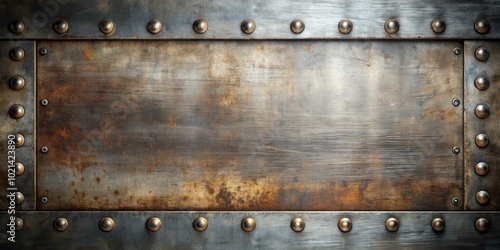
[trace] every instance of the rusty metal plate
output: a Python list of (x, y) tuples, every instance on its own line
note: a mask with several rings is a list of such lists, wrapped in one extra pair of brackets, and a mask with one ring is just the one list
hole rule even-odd
[[(463, 56), (454, 54), (454, 48), (463, 49), (462, 42), (440, 41), (175, 41), (63, 41), (43, 41), (37, 43), (38, 50), (45, 48), (48, 53), (37, 57), (37, 208), (44, 210), (446, 210), (463, 209), (463, 155), (451, 152), (453, 147), (463, 148), (463, 107), (452, 105), (452, 98), (463, 99)], [(460, 200), (459, 207), (450, 203), (454, 196)], [(47, 107), (40, 104), (42, 99), (48, 99)], [(40, 152), (45, 145), (48, 153)]]

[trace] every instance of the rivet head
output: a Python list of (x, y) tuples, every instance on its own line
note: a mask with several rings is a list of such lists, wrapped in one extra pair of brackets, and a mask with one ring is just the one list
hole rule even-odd
[(12, 118), (18, 119), (23, 117), (25, 113), (24, 107), (22, 105), (16, 104), (10, 108), (9, 113), (10, 114)]
[(454, 50), (454, 54), (456, 55), (460, 55), (461, 53), (461, 49), (457, 47), (455, 47)]
[(291, 226), (292, 230), (296, 232), (300, 232), (304, 230), (305, 226), (305, 221), (301, 218), (293, 218), (291, 222)]
[(475, 195), (476, 200), (479, 204), (484, 205), (488, 204), (490, 197), (488, 192), (484, 191), (479, 191), (478, 193), (477, 191), (476, 197)]
[(452, 101), (452, 105), (455, 106), (459, 106), (460, 104), (460, 99), (456, 98), (453, 98)]
[(437, 18), (439, 19), (434, 19), (431, 24), (431, 26), (432, 30), (436, 33), (440, 33), (444, 32), (446, 28), (446, 24), (443, 19)]
[(478, 231), (482, 232), (486, 232), (489, 228), (489, 221), (485, 218), (478, 218), (475, 223), (475, 226)]
[(434, 218), (431, 223), (431, 225), (432, 229), (436, 232), (440, 232), (444, 230), (445, 226), (445, 221), (441, 218)]
[(489, 116), (490, 112), (490, 107), (485, 104), (479, 104), (475, 109), (475, 113), (477, 117), (483, 119)]
[(46, 99), (42, 99), (41, 101), (41, 105), (43, 106), (47, 106), (49, 103), (50, 102)]
[(475, 54), (476, 59), (480, 61), (486, 61), (489, 57), (489, 50), (487, 48), (483, 47), (480, 47), (476, 49)]
[(353, 28), (353, 25), (351, 21), (347, 19), (344, 19), (339, 22), (338, 27), (339, 31), (343, 34), (347, 34), (351, 32)]
[(15, 230), (18, 231), (22, 229), (24, 225), (23, 220), (20, 218), (16, 218), (15, 221)]
[(205, 33), (208, 29), (208, 24), (205, 20), (201, 19), (197, 19), (193, 24), (193, 28), (196, 33), (201, 34)]
[(53, 28), (56, 33), (63, 34), (67, 32), (69, 26), (67, 22), (65, 20), (61, 19), (56, 21), (55, 21), (53, 25)]
[(41, 202), (44, 204), (46, 204), (48, 201), (48, 197), (44, 196), (41, 198)]
[(452, 152), (455, 154), (459, 154), (460, 152), (460, 148), (456, 146), (452, 148)]
[(48, 153), (48, 147), (47, 146), (43, 146), (41, 149), (41, 152), (44, 154)]
[(241, 223), (241, 226), (244, 231), (249, 232), (253, 231), (256, 227), (256, 221), (252, 218), (248, 217), (248, 218), (243, 219)]
[(61, 218), (57, 218), (54, 222), (54, 227), (57, 231), (61, 232), (65, 231), (68, 227), (69, 225), (68, 221), (64, 218), (60, 217)]
[(296, 34), (299, 34), (303, 32), (305, 28), (305, 25), (303, 21), (299, 19), (296, 19), (292, 21), (290, 25), (291, 31)]
[(474, 169), (477, 175), (482, 176), (486, 175), (488, 173), (489, 169), (488, 165), (484, 162), (480, 162), (475, 165)]
[(109, 217), (105, 217), (100, 220), (99, 225), (100, 229), (105, 232), (109, 232), (113, 230), (115, 227), (115, 222)]
[(488, 78), (483, 76), (482, 76), (475, 78), (475, 85), (477, 89), (481, 90), (485, 90), (490, 86), (490, 82)]
[(149, 218), (146, 224), (147, 227), (150, 231), (155, 232), (156, 232), (161, 228), (162, 224), (161, 220), (159, 218), (155, 217), (150, 217), (152, 218)]
[(393, 19), (388, 19), (385, 23), (384, 27), (385, 31), (389, 34), (394, 34), (398, 32), (399, 30), (399, 22), (397, 20)]
[(147, 27), (148, 31), (153, 34), (157, 34), (162, 31), (163, 26), (161, 22), (159, 20), (153, 19), (148, 22)]
[(460, 199), (457, 197), (453, 197), (451, 200), (451, 202), (454, 206), (458, 206), (460, 203)]
[(18, 75), (13, 77), (12, 77), (9, 82), (9, 84), (12, 89), (19, 90), (23, 89), (24, 85), (25, 87), (25, 82), (24, 78)]
[(46, 48), (42, 48), (39, 50), (40, 54), (40, 55), (44, 56), (45, 55), (49, 52), (48, 51)]
[(484, 19), (478, 19), (475, 23), (474, 27), (476, 32), (480, 34), (485, 34), (489, 32), (490, 26), (488, 21)]
[(478, 147), (482, 148), (486, 147), (489, 143), (489, 139), (487, 135), (485, 134), (478, 134), (475, 139), (475, 142)]
[(15, 175), (18, 176), (22, 175), (23, 174), (25, 169), (23, 164), (19, 163), (15, 163)]
[(24, 199), (24, 195), (20, 192), (15, 192), (16, 204), (17, 205), (19, 205), (23, 203)]
[(352, 228), (352, 223), (351, 219), (347, 218), (341, 218), (338, 222), (338, 227), (340, 231), (345, 232), (349, 232)]
[(110, 34), (115, 30), (115, 26), (113, 22), (109, 20), (103, 20), (102, 22), (101, 20), (99, 27), (102, 33), (103, 32), (105, 34)]
[(244, 33), (249, 34), (253, 33), (255, 31), (256, 27), (256, 25), (254, 21), (250, 19), (245, 19), (241, 24), (241, 29)]
[(208, 226), (208, 220), (202, 217), (198, 217), (193, 221), (193, 225), (194, 229), (200, 232), (204, 231), (206, 230)]
[(385, 226), (388, 231), (393, 232), (397, 231), (399, 228), (399, 223), (397, 219), (395, 218), (390, 218), (386, 220)]
[(11, 59), (16, 61), (20, 61), (23, 60), (25, 53), (24, 49), (20, 48), (21, 47), (17, 47), (12, 49), (11, 48), (10, 55)]
[(12, 33), (18, 34), (22, 33), (25, 29), (25, 23), (20, 20), (13, 20), (10, 24), (9, 28)]
[(15, 146), (16, 147), (18, 148), (23, 146), (25, 141), (24, 136), (20, 134), (15, 134), (14, 138)]

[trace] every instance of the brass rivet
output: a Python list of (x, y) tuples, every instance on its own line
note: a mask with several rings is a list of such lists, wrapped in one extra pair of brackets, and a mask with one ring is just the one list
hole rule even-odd
[(399, 30), (399, 22), (397, 20), (393, 19), (388, 19), (385, 23), (384, 27), (385, 31), (389, 34), (394, 34), (398, 32)]
[(303, 32), (305, 28), (305, 25), (303, 21), (299, 19), (296, 19), (292, 21), (290, 25), (291, 31), (296, 34), (299, 34)]
[(397, 231), (399, 228), (399, 223), (397, 219), (395, 218), (390, 218), (386, 220), (385, 226), (388, 231), (393, 232)]
[(254, 21), (250, 19), (245, 19), (241, 24), (241, 29), (244, 33), (249, 34), (253, 33), (255, 31), (256, 27), (256, 25)]
[(349, 232), (352, 228), (352, 223), (351, 219), (347, 218), (341, 218), (338, 222), (338, 227), (340, 231), (345, 232)]
[(24, 22), (21, 21), (16, 19), (11, 22), (9, 27), (11, 32), (16, 34), (20, 34), (21, 33), (25, 30), (25, 26)]
[(201, 19), (197, 19), (193, 24), (193, 28), (196, 33), (201, 34), (205, 33), (208, 29), (208, 24), (205, 20)]
[(54, 222), (54, 227), (57, 231), (61, 232), (65, 231), (68, 227), (69, 226), (68, 222), (65, 218), (59, 217), (61, 218), (57, 218)]
[(452, 152), (455, 154), (459, 154), (460, 152), (460, 148), (456, 146), (452, 148)]
[(207, 229), (208, 225), (208, 221), (204, 218), (202, 217), (198, 217), (193, 221), (193, 225), (194, 229), (200, 232), (201, 232)]
[(102, 33), (103, 32), (105, 34), (110, 34), (115, 30), (115, 26), (113, 22), (109, 20), (103, 20), (102, 22), (101, 20), (99, 27)]
[(67, 32), (69, 26), (67, 22), (65, 20), (61, 19), (56, 21), (55, 21), (53, 25), (53, 28), (56, 33), (63, 34)]
[(440, 33), (444, 32), (446, 28), (446, 24), (443, 19), (437, 18), (439, 19), (434, 19), (431, 24), (431, 26), (432, 30), (436, 33)]
[(478, 134), (475, 139), (475, 142), (478, 147), (483, 148), (489, 145), (489, 139), (487, 135), (485, 134)]
[(15, 163), (15, 172), (16, 176), (22, 175), (24, 172), (24, 165), (20, 163)]
[(490, 107), (485, 104), (479, 104), (475, 109), (475, 113), (477, 117), (483, 119), (489, 116), (490, 112)]
[(436, 218), (432, 220), (431, 225), (431, 226), (434, 231), (439, 232), (443, 231), (445, 227), (445, 221), (441, 218)]
[(113, 230), (115, 227), (115, 222), (109, 217), (105, 217), (100, 220), (99, 225), (100, 229), (105, 232), (109, 232)]
[(9, 82), (11, 88), (16, 90), (20, 90), (24, 88), (25, 82), (24, 78), (18, 75), (13, 77), (12, 77)]
[(17, 61), (21, 61), (24, 57), (25, 54), (24, 49), (20, 48), (21, 47), (17, 47), (12, 49), (11, 48), (10, 55), (11, 59)]
[(300, 232), (304, 230), (305, 226), (305, 221), (301, 218), (294, 218), (291, 222), (291, 226), (292, 230), (296, 232)]
[(484, 19), (478, 19), (475, 23), (474, 27), (476, 32), (480, 34), (484, 34), (489, 32), (490, 26), (488, 21)]
[(489, 200), (490, 197), (488, 192), (484, 191), (479, 191), (476, 195), (476, 200), (479, 204), (484, 205), (488, 204)]
[(490, 86), (490, 82), (488, 78), (483, 76), (482, 76), (475, 78), (475, 85), (477, 89), (481, 90), (485, 90)]
[(14, 143), (15, 141), (15, 147), (17, 147), (18, 148), (23, 146), (25, 141), (24, 138), (24, 136), (20, 134), (15, 134)]
[(486, 232), (489, 228), (489, 221), (485, 218), (478, 218), (475, 223), (475, 226), (478, 231), (482, 232)]
[(489, 57), (489, 52), (487, 48), (483, 47), (480, 47), (476, 49), (475, 54), (476, 59), (480, 61), (486, 61)]
[(248, 217), (248, 218), (243, 219), (241, 223), (241, 226), (244, 231), (249, 232), (253, 231), (256, 227), (256, 221), (252, 218)]
[(9, 112), (12, 118), (18, 119), (23, 117), (25, 113), (24, 107), (18, 104), (14, 104), (10, 109)]
[(24, 199), (24, 195), (20, 192), (15, 192), (16, 204), (17, 205), (19, 205), (23, 203)]
[(339, 31), (343, 34), (347, 34), (351, 32), (353, 28), (353, 26), (352, 22), (348, 19), (344, 19), (339, 22), (338, 27)]
[(159, 218), (155, 217), (150, 217), (152, 218), (149, 218), (146, 224), (148, 229), (153, 232), (156, 232), (161, 228), (162, 224), (161, 220)]
[(159, 20), (153, 19), (148, 22), (147, 27), (148, 31), (153, 34), (157, 34), (162, 31), (163, 26), (161, 22)]
[(482, 176), (486, 175), (488, 173), (489, 169), (488, 165), (484, 162), (480, 162), (476, 164), (474, 169), (475, 169), (476, 174)]
[(24, 225), (23, 220), (20, 218), (16, 218), (15, 221), (15, 230), (18, 231), (22, 229)]

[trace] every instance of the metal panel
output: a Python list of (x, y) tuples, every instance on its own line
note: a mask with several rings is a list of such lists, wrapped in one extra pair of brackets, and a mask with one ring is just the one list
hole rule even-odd
[[(38, 42), (38, 49), (46, 49), (49, 53), (38, 57), (38, 100), (48, 99), (49, 106), (38, 105), (37, 131), (38, 137), (37, 198), (48, 197), (48, 204), (38, 203), (40, 209), (48, 210), (348, 210), (450, 210), (463, 208), (450, 203), (453, 196), (463, 200), (463, 156), (452, 152), (453, 147), (463, 148), (462, 107), (452, 105), (452, 98), (461, 98), (463, 91), (462, 77), (463, 57), (453, 52), (455, 48), (462, 49), (461, 42), (359, 41), (271, 41), (95, 42)], [(49, 149), (46, 155), (39, 151), (44, 145)]]

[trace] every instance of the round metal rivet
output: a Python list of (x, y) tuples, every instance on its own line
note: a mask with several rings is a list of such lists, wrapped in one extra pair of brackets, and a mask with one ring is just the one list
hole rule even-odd
[(18, 176), (22, 175), (24, 172), (24, 165), (20, 163), (15, 163), (15, 175)]
[(54, 222), (54, 227), (57, 231), (61, 232), (65, 231), (68, 227), (69, 226), (68, 222), (65, 218), (59, 217), (61, 218), (57, 218)]
[(477, 175), (483, 176), (487, 174), (489, 170), (489, 169), (488, 165), (484, 162), (480, 162), (476, 164), (474, 168)]
[(477, 89), (481, 90), (485, 90), (490, 86), (490, 82), (488, 78), (483, 76), (482, 76), (475, 78), (475, 85)]
[(115, 26), (113, 22), (109, 20), (104, 20), (100, 22), (99, 27), (102, 33), (103, 32), (105, 34), (110, 34), (115, 30)]
[(148, 22), (147, 27), (148, 31), (153, 34), (157, 34), (161, 31), (163, 27), (161, 22), (159, 20), (153, 19)]
[(482, 61), (486, 61), (489, 57), (489, 50), (484, 47), (480, 47), (476, 49), (475, 54), (477, 60)]
[(345, 232), (349, 232), (352, 228), (352, 223), (351, 219), (347, 218), (341, 218), (338, 222), (338, 227), (340, 231)]
[(455, 206), (457, 206), (461, 203), (460, 202), (459, 198), (455, 197), (451, 199), (451, 203)]
[(478, 231), (482, 232), (486, 232), (489, 228), (489, 221), (485, 218), (478, 218), (475, 223), (475, 226)]
[(115, 222), (109, 217), (105, 217), (100, 220), (99, 225), (100, 229), (105, 232), (109, 232), (113, 230), (115, 227)]
[(386, 220), (385, 226), (388, 231), (393, 232), (397, 231), (399, 228), (399, 223), (397, 219), (395, 218), (390, 218)]
[(460, 104), (460, 100), (457, 98), (453, 98), (452, 101), (452, 105), (455, 106), (461, 105)]
[(483, 119), (489, 116), (490, 112), (490, 107), (485, 104), (479, 104), (475, 109), (475, 113), (477, 117)]
[(299, 34), (303, 32), (305, 28), (305, 25), (303, 21), (299, 19), (296, 19), (292, 21), (290, 25), (291, 31), (296, 34)]
[(20, 48), (21, 47), (17, 47), (12, 49), (11, 48), (10, 55), (11, 59), (17, 61), (21, 61), (24, 57), (25, 54), (24, 49)]
[(48, 202), (48, 198), (45, 196), (41, 198), (41, 202), (44, 204), (46, 204)]
[(241, 24), (241, 29), (244, 33), (249, 34), (253, 33), (255, 31), (256, 27), (256, 25), (254, 21), (250, 19), (246, 19), (248, 20), (244, 20)]
[(207, 229), (208, 225), (208, 221), (204, 218), (202, 217), (198, 217), (193, 221), (193, 225), (194, 229), (200, 232), (201, 232)]
[(389, 34), (394, 34), (398, 32), (399, 30), (399, 22), (397, 20), (393, 19), (388, 19), (385, 23), (384, 27), (385, 31)]
[(480, 34), (484, 34), (489, 32), (490, 26), (488, 21), (484, 19), (478, 19), (475, 23), (474, 27), (476, 32)]
[(431, 226), (434, 231), (439, 232), (443, 231), (445, 227), (445, 221), (441, 218), (436, 218), (432, 220), (431, 225)]
[(347, 34), (351, 32), (353, 28), (353, 25), (351, 21), (347, 19), (344, 19), (339, 22), (338, 27), (339, 31), (343, 34)]
[(24, 136), (20, 134), (15, 134), (14, 143), (15, 141), (15, 147), (17, 147), (18, 148), (23, 146), (25, 141), (24, 138)]
[(478, 147), (482, 148), (486, 147), (489, 143), (489, 139), (487, 135), (485, 134), (478, 134), (475, 139), (475, 142)]
[(67, 22), (65, 20), (61, 19), (56, 21), (55, 21), (53, 25), (53, 28), (56, 33), (63, 34), (67, 32), (69, 26)]
[(47, 106), (49, 102), (48, 101), (47, 99), (42, 99), (41, 102), (42, 107), (43, 106)]
[(440, 33), (444, 32), (446, 28), (446, 24), (443, 19), (437, 18), (439, 19), (434, 19), (431, 24), (431, 26), (432, 30), (436, 33)]
[(24, 225), (23, 220), (20, 218), (16, 218), (15, 221), (15, 230), (18, 231), (22, 229)]
[(484, 191), (479, 191), (476, 195), (475, 197), (477, 202), (480, 204), (484, 205), (488, 204), (490, 197), (488, 192)]
[(24, 87), (25, 83), (25, 82), (24, 78), (18, 75), (13, 77), (12, 77), (9, 82), (11, 88), (16, 90), (20, 90)]
[(201, 34), (205, 33), (208, 29), (208, 24), (205, 20), (201, 19), (197, 19), (193, 24), (193, 28), (196, 33)]
[(256, 221), (252, 218), (249, 217), (242, 220), (241, 225), (242, 229), (247, 232), (249, 232), (253, 231), (256, 227)]
[(41, 152), (45, 154), (48, 152), (48, 147), (44, 146), (41, 148)]
[(19, 205), (23, 203), (24, 199), (24, 195), (20, 192), (15, 192), (16, 204), (17, 205)]
[(461, 51), (461, 49), (457, 47), (455, 48), (454, 49), (454, 54), (459, 55), (460, 55)]
[(25, 29), (25, 23), (20, 20), (13, 20), (10, 24), (9, 28), (12, 33), (18, 34), (22, 33)]
[(18, 119), (23, 117), (25, 113), (24, 107), (22, 105), (16, 104), (10, 108), (9, 112), (12, 118)]
[(294, 218), (291, 222), (291, 226), (292, 230), (296, 232), (300, 232), (304, 230), (305, 226), (305, 221), (301, 218)]
[(460, 152), (460, 148), (456, 146), (454, 148), (453, 146), (452, 152), (455, 154), (459, 154)]
[(42, 56), (46, 55), (48, 52), (49, 51), (45, 48), (41, 48), (39, 51)]
[(155, 232), (156, 232), (161, 228), (162, 224), (161, 220), (159, 218), (155, 217), (150, 217), (152, 218), (149, 218), (146, 224), (147, 227), (150, 231)]

